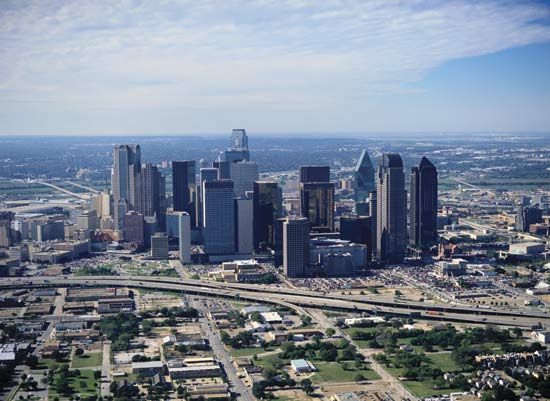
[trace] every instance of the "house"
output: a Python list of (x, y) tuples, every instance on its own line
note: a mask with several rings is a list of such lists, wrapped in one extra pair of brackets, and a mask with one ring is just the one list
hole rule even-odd
[(291, 363), (291, 367), (297, 375), (298, 374), (305, 373), (309, 373), (315, 371), (315, 367), (312, 363), (307, 361), (303, 359), (299, 359), (297, 360), (292, 360)]

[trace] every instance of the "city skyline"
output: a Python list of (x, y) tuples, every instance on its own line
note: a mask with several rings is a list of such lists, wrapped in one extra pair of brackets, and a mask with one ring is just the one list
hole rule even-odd
[(144, 3), (127, 6), (85, 2), (78, 5), (62, 1), (47, 4), (38, 2), (3, 2), (0, 6), (0, 39), (3, 43), (0, 86), (0, 99), (3, 103), (1, 135), (129, 135), (221, 133), (227, 126), (246, 126), (253, 133), (283, 133), (458, 132), (549, 132), (550, 44), (548, 2), (533, 1), (517, 3), (490, 1), (481, 3), (463, 0), (452, 2), (372, 2), (330, 3), (296, 2), (226, 3), (221, 8), (208, 1), (198, 5), (167, 2), (162, 4)]

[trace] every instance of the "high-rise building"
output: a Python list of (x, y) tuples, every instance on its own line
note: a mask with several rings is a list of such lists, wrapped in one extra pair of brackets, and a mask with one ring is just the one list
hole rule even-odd
[(128, 210), (139, 210), (141, 199), (141, 153), (139, 145), (115, 145), (114, 150), (114, 161), (112, 173), (112, 184), (113, 200), (116, 205), (120, 199), (125, 199), (127, 204)]
[(192, 160), (190, 161), (173, 161), (172, 166), (173, 203), (173, 208), (174, 212), (182, 211), (188, 213), (191, 217), (191, 222), (192, 226), (196, 225), (195, 197), (196, 185), (196, 162)]
[(186, 212), (174, 212), (178, 214), (179, 242), (179, 250), (180, 254), (179, 259), (182, 264), (187, 264), (191, 263), (191, 216)]
[(374, 219), (369, 216), (342, 216), (340, 219), (340, 239), (349, 241), (358, 244), (363, 244), (367, 246), (367, 260), (369, 263), (372, 259), (372, 245), (373, 241), (372, 228), (372, 220)]
[(253, 210), (253, 201), (252, 197), (241, 197), (235, 199), (235, 242), (236, 240), (235, 249), (238, 254), (251, 254), (254, 248), (253, 243), (253, 223), (254, 219)]
[(12, 221), (16, 215), (12, 212), (6, 211), (0, 211), (0, 248), (6, 248), (11, 247), (14, 241), (14, 237), (11, 226), (12, 226)]
[(92, 200), (92, 208), (96, 210), (97, 214), (100, 219), (107, 218), (111, 217), (111, 206), (112, 198), (108, 190), (104, 190), (104, 191), (95, 195)]
[(274, 221), (273, 228), (273, 240), (274, 258), (275, 266), (279, 267), (283, 265), (283, 236), (284, 224), (287, 219), (285, 218), (278, 218)]
[(367, 150), (365, 148), (362, 152), (354, 170), (354, 197), (356, 203), (364, 203), (371, 192), (375, 190), (375, 171)]
[(162, 232), (156, 232), (151, 238), (151, 259), (157, 259), (161, 260), (169, 258), (169, 243), (168, 238), (166, 234)]
[(125, 229), (124, 233), (125, 233), (124, 237), (126, 241), (132, 243), (136, 243), (139, 248), (143, 247), (145, 243), (145, 224), (143, 215), (134, 211), (130, 211), (124, 216), (125, 224), (124, 222)]
[(255, 181), (253, 187), (253, 203), (254, 225), (253, 233), (254, 235), (254, 247), (257, 251), (260, 247), (261, 243), (272, 247), (274, 243), (274, 221), (278, 218), (282, 216), (282, 192), (277, 183), (273, 181)]
[(437, 243), (437, 218), (438, 196), (438, 180), (436, 167), (425, 157), (423, 157), (418, 167), (413, 167), (411, 171), (410, 188), (409, 227), (409, 240), (411, 245), (422, 249), (426, 249)]
[(283, 225), (283, 266), (284, 272), (287, 277), (297, 277), (304, 276), (309, 262), (309, 221), (305, 218), (287, 218)]
[(305, 217), (309, 220), (311, 227), (311, 231), (316, 232), (334, 232), (334, 185), (330, 182), (310, 182), (300, 184), (300, 206), (301, 216)]
[(232, 163), (250, 160), (250, 155), (248, 147), (248, 138), (245, 129), (233, 129), (232, 133), (231, 138), (230, 148), (225, 152), (225, 161)]
[(330, 166), (300, 166), (300, 183), (328, 182), (330, 182)]
[(199, 227), (204, 227), (203, 216), (204, 218), (204, 183), (207, 182), (218, 180), (218, 171), (216, 168), (206, 167), (200, 169), (199, 176), (199, 184), (196, 193), (196, 203), (198, 211), (196, 220)]
[(203, 204), (204, 244), (206, 253), (216, 255), (234, 254), (235, 238), (235, 222), (233, 188), (233, 182), (230, 180), (214, 180), (203, 182)]
[(256, 162), (238, 162), (230, 164), (230, 177), (234, 184), (234, 197), (240, 197), (244, 196), (246, 191), (253, 191), (254, 187), (254, 181), (257, 181), (259, 176), (258, 170), (258, 166)]
[(126, 199), (122, 198), (120, 198), (114, 204), (114, 217), (115, 229), (119, 230), (123, 230), (125, 226), (125, 215), (126, 215), (128, 211), (128, 207)]
[(403, 166), (401, 156), (397, 154), (385, 154), (380, 157), (379, 161), (377, 179), (377, 238), (376, 236), (377, 259), (382, 262), (395, 263), (399, 263), (403, 261), (405, 255), (407, 243), (407, 236), (406, 197)]
[(531, 207), (527, 207), (519, 206), (516, 217), (516, 230), (524, 232), (528, 232), (531, 224), (535, 224), (542, 223), (542, 210), (536, 206)]
[(218, 160), (213, 162), (213, 168), (216, 168), (218, 171), (218, 179), (222, 180), (223, 179), (231, 179), (230, 174), (231, 174), (230, 169), (231, 162)]
[(142, 190), (141, 194), (142, 200), (138, 211), (146, 217), (155, 216), (160, 227), (162, 228), (161, 222), (165, 221), (164, 217), (165, 211), (161, 206), (161, 175), (157, 167), (149, 163), (145, 163), (142, 167), (141, 177), (142, 179)]
[(96, 230), (100, 228), (99, 221), (97, 213), (95, 209), (89, 210), (82, 210), (76, 220), (77, 225), (77, 229), (82, 230), (88, 231), (92, 231)]

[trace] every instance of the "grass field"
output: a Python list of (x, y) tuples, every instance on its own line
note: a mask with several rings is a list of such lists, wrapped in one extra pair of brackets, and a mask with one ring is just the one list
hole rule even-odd
[(278, 354), (274, 354), (264, 357), (260, 357), (256, 360), (254, 362), (255, 365), (262, 366), (264, 369), (269, 368), (276, 370), (280, 369), (285, 366), (288, 366), (291, 362), (287, 359), (283, 359), (279, 358)]
[(268, 348), (267, 350), (261, 347), (257, 347), (255, 348), (250, 348), (234, 349), (230, 349), (230, 354), (234, 357), (240, 357), (251, 356), (262, 353), (272, 351), (275, 349), (273, 348)]
[(90, 353), (86, 353), (80, 356), (75, 356), (72, 362), (72, 368), (76, 369), (94, 367), (98, 367), (102, 365), (102, 352), (92, 352)]
[[(94, 379), (93, 374), (94, 371), (90, 369), (84, 369), (80, 371), (80, 377), (71, 377), (69, 380), (69, 385), (75, 394), (79, 394), (81, 398), (93, 395), (98, 395), (98, 382)], [(57, 397), (61, 400), (68, 400), (68, 397), (63, 397), (57, 393), (53, 387), (49, 391), (49, 399), (52, 400)], [(54, 383), (57, 378), (57, 373), (54, 381)]]
[(312, 381), (316, 383), (327, 382), (332, 382), (336, 383), (341, 382), (352, 382), (357, 374), (360, 374), (368, 380), (379, 380), (380, 378), (378, 374), (371, 369), (365, 368), (358, 370), (344, 370), (342, 364), (337, 362), (313, 362), (314, 366), (319, 370), (311, 378)]

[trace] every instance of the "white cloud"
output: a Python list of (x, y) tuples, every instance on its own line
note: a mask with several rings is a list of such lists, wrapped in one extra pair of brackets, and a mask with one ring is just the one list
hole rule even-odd
[(421, 89), (410, 86), (435, 68), (451, 60), (486, 54), (513, 47), (550, 40), (550, 27), (536, 22), (548, 17), (548, 8), (538, 3), (457, 1), (435, 0), (426, 1), (262, 0), (254, 2), (243, 0), (162, 1), (40, 1), (22, 2), (14, 0), (0, 2), (0, 100), (15, 109), (30, 102), (49, 103), (57, 110), (55, 104), (83, 110), (107, 107), (122, 110), (173, 110), (175, 106), (201, 109), (214, 115), (218, 110), (297, 110), (327, 108), (336, 100), (341, 103), (354, 102), (378, 94), (416, 91)]

